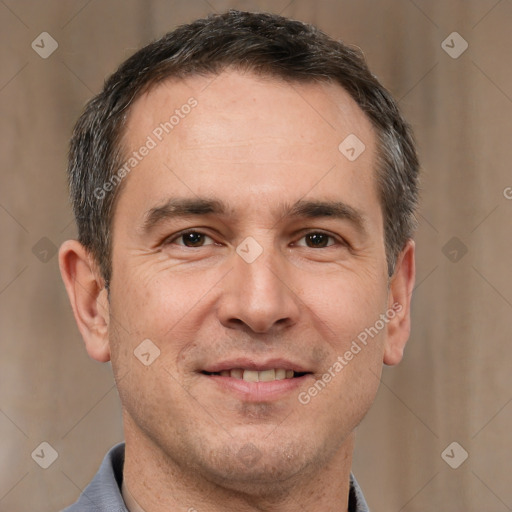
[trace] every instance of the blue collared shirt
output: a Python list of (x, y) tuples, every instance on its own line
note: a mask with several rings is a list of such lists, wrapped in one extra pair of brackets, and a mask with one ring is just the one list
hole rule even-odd
[[(122, 498), (121, 489), (122, 484), (125, 447), (124, 443), (119, 443), (108, 452), (103, 460), (99, 470), (91, 482), (82, 493), (77, 502), (63, 510), (62, 512), (129, 512)], [(349, 512), (369, 512), (367, 505), (360, 488), (352, 473), (350, 477)]]

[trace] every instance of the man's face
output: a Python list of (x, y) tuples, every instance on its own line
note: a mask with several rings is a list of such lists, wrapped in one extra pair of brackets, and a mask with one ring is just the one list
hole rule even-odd
[[(136, 101), (130, 111), (124, 143), (127, 157), (151, 138), (157, 143), (126, 176), (114, 216), (109, 336), (112, 362), (125, 412), (126, 427), (147, 437), (170, 459), (218, 482), (274, 482), (313, 470), (330, 462), (365, 414), (376, 394), (382, 365), (387, 325), (371, 337), (349, 361), (344, 356), (360, 333), (373, 326), (390, 307), (382, 215), (375, 181), (376, 137), (369, 121), (348, 94), (337, 85), (288, 83), (226, 71), (217, 77), (195, 77), (182, 81), (164, 82)], [(339, 144), (352, 133), (365, 144), (365, 150), (353, 161), (338, 149)], [(157, 128), (179, 109), (179, 122), (167, 133)], [(211, 201), (209, 207), (186, 209), (174, 207), (182, 202)], [(328, 371), (332, 378), (315, 392), (309, 389)], [(198, 105), (180, 109), (192, 96)], [(287, 379), (284, 370), (295, 370), (295, 376)], [(321, 203), (338, 209), (317, 207), (308, 203)]]

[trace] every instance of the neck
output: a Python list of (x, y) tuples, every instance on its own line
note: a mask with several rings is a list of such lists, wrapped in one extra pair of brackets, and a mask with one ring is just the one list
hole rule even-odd
[(333, 510), (347, 511), (353, 446), (353, 434), (351, 434), (331, 459), (323, 466), (303, 474), (296, 474), (280, 482), (268, 482), (234, 489), (227, 480), (223, 483), (213, 480), (207, 472), (203, 473), (196, 468), (181, 467), (141, 432), (131, 427), (134, 426), (125, 420), (125, 435), (126, 445), (123, 483), (128, 493), (145, 512), (161, 512), (171, 510), (191, 512), (198, 510), (207, 510), (211, 512), (294, 512), (299, 508), (313, 512)]

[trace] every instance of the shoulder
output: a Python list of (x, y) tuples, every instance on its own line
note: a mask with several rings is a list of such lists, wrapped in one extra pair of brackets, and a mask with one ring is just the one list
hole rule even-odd
[(124, 443), (120, 443), (115, 446), (106, 454), (98, 471), (89, 485), (85, 488), (76, 502), (61, 512), (100, 512), (104, 511), (113, 512), (127, 512), (121, 493), (121, 488), (123, 476), (124, 457), (125, 447)]

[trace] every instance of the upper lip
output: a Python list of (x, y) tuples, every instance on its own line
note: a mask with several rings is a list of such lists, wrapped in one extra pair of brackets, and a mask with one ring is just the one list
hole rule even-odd
[(304, 372), (311, 373), (311, 370), (302, 365), (289, 360), (280, 358), (261, 361), (254, 359), (245, 357), (241, 358), (237, 358), (215, 363), (207, 366), (202, 370), (211, 373), (217, 373), (224, 370), (240, 369), (244, 369), (257, 371), (261, 371), (273, 369), (278, 369), (293, 370), (296, 372)]

